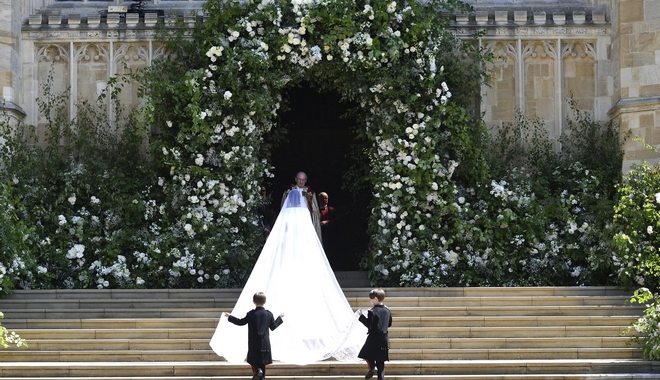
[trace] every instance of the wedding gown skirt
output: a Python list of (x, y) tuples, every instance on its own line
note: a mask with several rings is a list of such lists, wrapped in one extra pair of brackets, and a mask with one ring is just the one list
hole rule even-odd
[[(255, 306), (252, 301), (253, 294), (260, 291), (266, 293), (267, 301), (264, 307), (276, 316), (284, 313), (284, 323), (270, 333), (272, 357), (274, 361), (303, 365), (332, 357), (343, 361), (355, 359), (366, 338), (366, 328), (360, 323), (344, 295), (329, 264), (311, 221), (311, 217), (307, 207), (289, 207), (281, 211), (250, 276), (231, 314), (241, 319)], [(247, 353), (247, 326), (237, 326), (229, 323), (226, 317), (222, 316), (210, 344), (215, 353), (232, 363), (244, 363)]]

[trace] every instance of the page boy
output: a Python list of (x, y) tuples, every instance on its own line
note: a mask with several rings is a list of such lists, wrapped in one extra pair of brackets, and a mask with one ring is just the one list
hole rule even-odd
[(262, 292), (258, 292), (253, 295), (253, 302), (256, 307), (247, 313), (246, 317), (240, 319), (233, 316), (228, 313), (224, 313), (229, 322), (241, 326), (248, 324), (248, 347), (247, 362), (251, 365), (253, 373), (252, 380), (265, 379), (266, 365), (272, 363), (271, 347), (269, 336), (269, 329), (273, 330), (283, 323), (282, 317), (285, 315), (281, 313), (276, 320), (272, 313), (264, 308), (266, 301), (266, 295)]
[(366, 360), (369, 369), (364, 378), (370, 380), (377, 371), (378, 380), (384, 380), (384, 362), (389, 360), (388, 354), (389, 348), (388, 329), (392, 323), (392, 317), (389, 309), (382, 303), (385, 298), (385, 291), (379, 288), (371, 290), (369, 294), (370, 302), (373, 307), (369, 309), (366, 318), (361, 309), (359, 319), (368, 329), (368, 335), (364, 345), (358, 355), (358, 357)]

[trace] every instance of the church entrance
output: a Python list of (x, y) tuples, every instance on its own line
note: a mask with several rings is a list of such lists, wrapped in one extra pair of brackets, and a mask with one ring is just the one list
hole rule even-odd
[(350, 177), (361, 169), (355, 170), (356, 161), (354, 155), (360, 149), (354, 133), (355, 119), (343, 116), (350, 106), (340, 103), (340, 96), (335, 93), (319, 93), (307, 83), (283, 93), (283, 97), (288, 100), (289, 109), (281, 112), (278, 128), (287, 134), (272, 151), (271, 163), (275, 167), (274, 176), (266, 186), (273, 203), (273, 208), (279, 210), (282, 194), (287, 187), (294, 183), (294, 178), (299, 171), (304, 171), (308, 177), (307, 183), (316, 193), (327, 192), (329, 199), (329, 205), (335, 208), (336, 222), (332, 226), (323, 227), (324, 249), (334, 271), (358, 270), (360, 260), (366, 251), (368, 242), (367, 232), (367, 222), (369, 215), (370, 192), (354, 184)]

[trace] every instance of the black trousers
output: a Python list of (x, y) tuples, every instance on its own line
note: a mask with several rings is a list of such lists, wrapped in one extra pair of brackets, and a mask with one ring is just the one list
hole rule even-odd
[(260, 368), (263, 374), (262, 379), (262, 380), (265, 379), (266, 375), (266, 364), (260, 363), (249, 363), (251, 366), (253, 373), (255, 376)]
[(378, 380), (384, 380), (384, 376), (385, 362), (383, 361), (376, 361), (368, 359), (364, 359), (368, 362), (367, 363), (370, 371), (376, 371)]

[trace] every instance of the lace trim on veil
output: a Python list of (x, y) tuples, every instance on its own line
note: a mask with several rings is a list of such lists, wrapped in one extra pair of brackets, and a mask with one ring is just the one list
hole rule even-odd
[(360, 326), (358, 318), (359, 318), (358, 311), (356, 311), (346, 332), (342, 340), (335, 351), (329, 353), (325, 355), (322, 360), (328, 359), (332, 357), (340, 361), (349, 361), (356, 360), (358, 355), (361, 348), (361, 344), (355, 344), (351, 346), (345, 347), (346, 344), (353, 335), (357, 333), (356, 328)]

